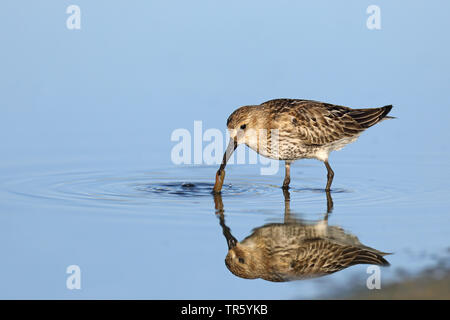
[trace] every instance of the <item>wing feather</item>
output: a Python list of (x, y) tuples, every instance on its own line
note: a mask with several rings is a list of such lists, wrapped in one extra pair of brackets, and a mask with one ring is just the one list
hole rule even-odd
[(276, 99), (265, 102), (261, 106), (268, 109), (269, 113), (272, 117), (272, 127), (277, 127), (276, 123), (284, 125), (282, 129), (295, 134), (306, 145), (322, 145), (329, 144), (342, 139), (356, 136), (366, 129), (383, 120), (392, 108), (392, 105), (379, 108), (353, 109), (347, 107), (309, 100), (289, 99)]

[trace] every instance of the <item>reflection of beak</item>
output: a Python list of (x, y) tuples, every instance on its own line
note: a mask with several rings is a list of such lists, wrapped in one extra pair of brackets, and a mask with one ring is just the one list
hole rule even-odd
[(233, 249), (232, 248), (236, 247), (237, 243), (238, 242), (236, 238), (234, 238), (230, 233), (227, 237), (227, 242), (229, 250)]
[(236, 138), (230, 138), (229, 143), (225, 152), (222, 163), (216, 174), (216, 179), (215, 184), (213, 189), (213, 193), (220, 193), (221, 191), (224, 179), (225, 173), (224, 169), (229, 159), (234, 151), (237, 147), (237, 142)]
[(230, 250), (235, 247), (237, 246), (238, 240), (233, 236), (229, 227), (225, 224), (225, 220), (224, 211), (221, 194), (219, 193), (215, 194), (214, 195), (215, 207), (217, 211), (216, 210), (216, 215), (218, 212), (218, 216), (220, 223), (221, 228), (222, 226), (222, 231), (225, 238), (227, 242), (228, 248)]

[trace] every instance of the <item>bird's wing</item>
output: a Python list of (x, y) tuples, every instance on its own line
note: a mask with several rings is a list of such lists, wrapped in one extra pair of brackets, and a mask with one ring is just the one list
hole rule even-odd
[(280, 123), (284, 124), (282, 130), (287, 131), (291, 134), (296, 134), (299, 139), (306, 145), (322, 145), (334, 142), (347, 137), (353, 137), (359, 134), (367, 128), (382, 120), (393, 106), (388, 106), (380, 108), (356, 109), (320, 102), (308, 100), (288, 99), (277, 99), (265, 102), (261, 106), (271, 110), (272, 119), (273, 123)]

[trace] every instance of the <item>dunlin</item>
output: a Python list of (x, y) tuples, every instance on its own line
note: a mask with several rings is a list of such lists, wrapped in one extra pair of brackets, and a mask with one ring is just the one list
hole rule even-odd
[(329, 152), (342, 149), (346, 145), (356, 140), (364, 130), (385, 119), (392, 118), (387, 116), (393, 105), (376, 108), (353, 109), (348, 107), (308, 100), (292, 99), (276, 99), (265, 102), (260, 105), (243, 106), (234, 111), (227, 120), (227, 126), (230, 133), (230, 140), (221, 165), (216, 175), (216, 180), (213, 191), (218, 194), (221, 190), (225, 175), (224, 168), (231, 155), (239, 144), (245, 144), (263, 156), (273, 159), (285, 160), (285, 176), (283, 184), (283, 189), (288, 189), (290, 181), (290, 166), (293, 161), (306, 158), (313, 158), (324, 162), (327, 169), (327, 182), (325, 190), (329, 191), (334, 177), (334, 173), (328, 161)]
[[(328, 226), (328, 212), (323, 219), (313, 224), (294, 217), (290, 215), (289, 202), (289, 192), (285, 190), (285, 212), (284, 223), (270, 223), (253, 230), (252, 234), (240, 242), (231, 234), (231, 230), (226, 226), (222, 201), (219, 194), (215, 195), (216, 212), (219, 216), (221, 226), (229, 248), (225, 261), (227, 268), (235, 275), (242, 278), (251, 279), (259, 278), (270, 281), (279, 282), (297, 280), (318, 277), (330, 274), (358, 264), (368, 264), (388, 266), (389, 262), (382, 256), (388, 254), (362, 244), (357, 237), (345, 231), (340, 226)], [(327, 197), (328, 203), (332, 205), (331, 196), (328, 192)]]

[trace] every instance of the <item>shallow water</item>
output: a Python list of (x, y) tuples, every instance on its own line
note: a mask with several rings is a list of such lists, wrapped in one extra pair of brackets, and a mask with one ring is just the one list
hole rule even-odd
[[(367, 265), (357, 265), (322, 278), (281, 283), (242, 279), (235, 276), (225, 267), (224, 259), (228, 250), (211, 190), (216, 167), (175, 167), (130, 172), (117, 170), (81, 170), (72, 165), (55, 171), (38, 168), (2, 168), (6, 176), (0, 186), (2, 202), (2, 240), (5, 259), (2, 265), (2, 274), (9, 274), (2, 281), (4, 297), (95, 298), (314, 298), (343, 286), (365, 287)], [(446, 207), (443, 201), (447, 189), (424, 185), (415, 187), (407, 176), (388, 170), (382, 174), (359, 179), (350, 172), (374, 172), (379, 165), (376, 161), (365, 161), (358, 165), (354, 163), (339, 165), (331, 196), (334, 205), (328, 221), (330, 226), (339, 226), (357, 237), (364, 245), (393, 254), (386, 257), (392, 266), (381, 268), (383, 281), (394, 281), (399, 269), (417, 273), (443, 254), (447, 245), (448, 219), (444, 219)], [(239, 241), (250, 235), (252, 230), (272, 222), (283, 222), (286, 203), (281, 189), (282, 175), (261, 177), (254, 166), (230, 166), (222, 194), (225, 222)], [(325, 181), (325, 170), (319, 162), (305, 161), (309, 167), (299, 162), (292, 167), (293, 179), (289, 205), (292, 216), (312, 222), (322, 220), (327, 210), (327, 197), (321, 186)], [(65, 289), (65, 267), (74, 263), (82, 269), (82, 291)]]
[[(0, 79), (0, 235), (0, 298), (65, 298), (272, 299), (315, 298), (349, 288), (366, 289), (367, 265), (356, 265), (320, 278), (276, 283), (238, 278), (227, 269), (224, 260), (228, 251), (223, 224), (239, 242), (251, 234), (253, 229), (284, 221), (288, 204), (292, 217), (315, 225), (330, 211), (327, 225), (341, 227), (365, 245), (387, 253), (390, 267), (381, 267), (381, 286), (398, 278), (399, 272), (418, 273), (445, 255), (449, 242), (450, 147), (448, 142), (450, 51), (446, 39), (449, 23), (443, 6), (402, 1), (382, 4), (383, 28), (377, 31), (365, 29), (366, 7), (356, 0), (345, 7), (329, 0), (327, 6), (302, 3), (214, 4), (207, 8), (201, 2), (113, 4), (99, 1), (80, 4), (83, 12), (82, 30), (70, 31), (65, 27), (66, 8), (45, 0), (35, 4), (10, 1), (0, 17), (0, 32), (6, 49), (1, 52), (3, 64)], [(228, 165), (220, 208), (211, 193), (217, 165), (173, 165), (170, 154), (175, 143), (170, 138), (174, 129), (185, 128), (193, 135), (193, 121), (203, 120), (203, 131), (209, 128), (224, 130), (228, 115), (238, 106), (281, 97), (312, 99), (356, 107), (395, 105), (391, 113), (398, 119), (383, 122), (365, 131), (358, 141), (331, 155), (330, 163), (335, 173), (331, 194), (333, 209), (325, 192), (326, 170), (322, 163), (310, 159), (293, 163), (289, 203), (282, 191), (283, 167), (275, 175), (261, 176), (260, 165)], [(78, 265), (81, 271), (81, 290), (67, 290), (67, 266)]]

